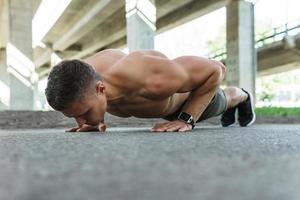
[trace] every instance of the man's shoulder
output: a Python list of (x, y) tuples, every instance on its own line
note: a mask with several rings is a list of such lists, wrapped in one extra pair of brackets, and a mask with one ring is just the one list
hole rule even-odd
[(84, 61), (92, 66), (96, 69), (103, 69), (99, 71), (105, 71), (105, 70), (110, 68), (121, 59), (127, 55), (120, 50), (114, 49), (108, 49), (99, 52), (85, 59)]
[(106, 77), (107, 78), (117, 87), (118, 87), (122, 94), (129, 95), (140, 93), (138, 92), (145, 86), (145, 82), (147, 77), (147, 74), (149, 74), (143, 65), (144, 65), (142, 59), (143, 53), (138, 51), (129, 54), (125, 56), (119, 60), (111, 66), (109, 68), (105, 73)]
[(124, 56), (112, 65), (109, 69), (110, 73), (117, 75), (121, 77), (130, 78), (136, 73), (137, 73), (143, 69), (142, 66), (144, 61), (143, 59), (144, 55), (142, 52), (136, 51), (134, 52), (132, 52)]

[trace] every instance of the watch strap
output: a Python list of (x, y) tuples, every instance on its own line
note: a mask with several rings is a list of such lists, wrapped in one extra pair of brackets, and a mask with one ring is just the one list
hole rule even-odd
[(190, 124), (192, 127), (193, 130), (195, 126), (195, 123), (193, 117), (189, 114), (185, 112), (181, 112), (178, 116), (177, 118), (181, 121), (185, 122), (186, 124)]

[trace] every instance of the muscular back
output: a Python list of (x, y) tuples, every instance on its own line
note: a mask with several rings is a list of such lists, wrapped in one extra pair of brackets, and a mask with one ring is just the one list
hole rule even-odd
[(110, 68), (117, 62), (121, 59), (128, 55), (119, 50), (109, 49), (108, 50), (104, 50), (100, 52), (99, 52), (92, 56), (87, 58), (85, 61), (86, 62), (92, 66), (96, 71), (99, 74), (105, 73), (107, 70), (108, 69)]
[[(114, 66), (116, 63), (127, 56), (129, 55), (125, 53), (120, 50), (114, 49), (106, 49), (108, 50), (104, 50), (97, 53), (92, 56), (85, 59), (85, 62), (89, 63), (99, 74), (105, 74), (107, 70)], [(156, 56), (158, 57), (167, 58), (165, 55), (157, 51), (149, 50), (141, 50), (140, 49), (139, 54), (146, 55)]]

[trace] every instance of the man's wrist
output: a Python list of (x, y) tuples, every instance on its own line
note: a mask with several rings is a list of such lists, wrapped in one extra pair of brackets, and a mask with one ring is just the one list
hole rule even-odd
[(188, 113), (184, 112), (182, 112), (178, 115), (177, 119), (184, 122), (184, 123), (188, 124), (192, 126), (192, 130), (195, 126), (195, 123), (193, 117), (193, 116)]

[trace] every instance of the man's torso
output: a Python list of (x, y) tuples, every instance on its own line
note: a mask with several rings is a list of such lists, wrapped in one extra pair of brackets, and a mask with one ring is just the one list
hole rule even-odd
[[(122, 92), (120, 88), (115, 98), (107, 101), (107, 112), (120, 117), (131, 117), (131, 116), (143, 118), (160, 118), (168, 115), (173, 113), (182, 105), (189, 95), (190, 92), (182, 93), (176, 93), (166, 98), (148, 97), (146, 98), (141, 95), (137, 94), (127, 94)], [(86, 62), (93, 66), (96, 71), (99, 75), (104, 77), (109, 80), (110, 79), (108, 69), (125, 56), (126, 54), (118, 50), (105, 50), (87, 59), (86, 58)]]

